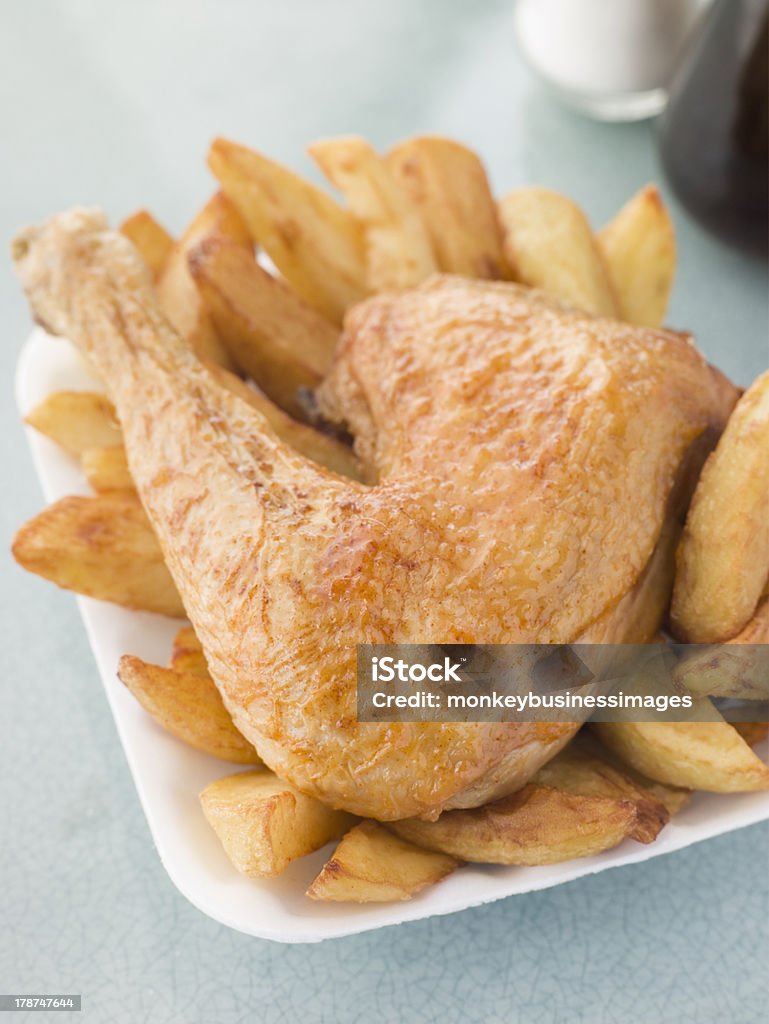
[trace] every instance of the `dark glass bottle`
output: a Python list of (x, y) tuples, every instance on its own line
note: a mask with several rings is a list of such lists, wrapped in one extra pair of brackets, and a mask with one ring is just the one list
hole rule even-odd
[(765, 258), (769, 236), (769, 185), (767, 140), (768, 100), (769, 0), (715, 0), (689, 46), (671, 87), (668, 104), (661, 122), (661, 152), (664, 168), (678, 197), (704, 226), (724, 240)]

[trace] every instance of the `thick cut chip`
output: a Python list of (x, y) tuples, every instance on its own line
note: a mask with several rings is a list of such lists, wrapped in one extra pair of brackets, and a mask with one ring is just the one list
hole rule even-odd
[(154, 280), (158, 279), (173, 248), (174, 242), (173, 238), (149, 211), (143, 209), (134, 213), (122, 222), (119, 229), (132, 243), (144, 260)]
[(332, 856), (312, 883), (307, 893), (312, 899), (323, 901), (369, 903), (408, 900), (424, 888), (440, 881), (458, 866), (457, 860), (444, 854), (429, 851), (402, 840), (374, 821), (364, 821), (354, 827), (343, 837)]
[(316, 387), (329, 369), (338, 338), (338, 329), (282, 282), (258, 265), (251, 254), (225, 241), (210, 239), (193, 250), (190, 257), (190, 269), (205, 304), (210, 311), (219, 336), (233, 360), (279, 405), (298, 416), (303, 412), (296, 393), (301, 389)]
[(253, 246), (247, 229), (234, 205), (222, 193), (216, 193), (196, 216), (170, 253), (158, 282), (158, 294), (163, 311), (174, 327), (187, 341), (199, 356), (221, 364), (233, 370), (235, 366), (226, 348), (222, 344), (204, 302), (191, 276), (188, 265), (189, 253), (206, 239), (225, 239), (245, 252), (252, 252)]
[(355, 135), (320, 140), (310, 145), (309, 152), (328, 179), (346, 198), (352, 211), (363, 226), (366, 255), (367, 283), (370, 290), (375, 292), (413, 287), (438, 270), (428, 231), (418, 205), (396, 180), (385, 162), (366, 139)]
[(537, 784), (582, 796), (596, 796), (632, 800), (636, 807), (636, 820), (629, 834), (639, 842), (648, 843), (653, 841), (669, 819), (664, 802), (651, 792), (649, 787), (634, 780), (607, 756), (604, 748), (583, 730), (552, 760), (541, 766), (534, 779)]
[(676, 270), (676, 248), (675, 231), (668, 211), (657, 188), (649, 184), (637, 193), (598, 234), (598, 242), (613, 286), (619, 317), (627, 322), (643, 326), (659, 327), (664, 321)]
[(537, 288), (586, 312), (616, 318), (617, 308), (602, 255), (585, 215), (577, 205), (559, 193), (542, 187), (527, 187), (514, 190), (499, 202), (498, 209), (503, 231), (504, 251), (516, 279), (529, 286)]
[(769, 599), (764, 599), (748, 624), (736, 637), (722, 644), (698, 649), (680, 661), (674, 671), (674, 680), (681, 687), (699, 696), (707, 696), (754, 700), (766, 700), (769, 696)]
[(344, 833), (356, 820), (350, 814), (334, 810), (303, 794), (267, 770), (258, 770), (231, 775), (209, 784), (200, 795), (203, 812), (220, 840), (228, 856), (237, 870), (252, 877), (274, 876), (282, 872), (291, 861), (313, 852)]
[(400, 142), (387, 154), (387, 165), (396, 181), (410, 196), (420, 211), (430, 237), (437, 264), (441, 271), (477, 278), (501, 279), (510, 278), (510, 271), (502, 249), (502, 233), (497, 214), (497, 209), (482, 162), (474, 151), (456, 141), (439, 136), (420, 136)]
[(600, 739), (621, 758), (646, 776), (669, 785), (718, 792), (739, 792), (769, 789), (769, 769), (729, 723), (722, 719), (702, 722), (611, 722), (591, 724)]
[(25, 417), (25, 422), (71, 453), (78, 455), (93, 447), (109, 447), (122, 443), (122, 432), (112, 404), (106, 396), (96, 392), (74, 391), (58, 391), (50, 394)]
[(118, 676), (141, 705), (162, 728), (189, 745), (210, 755), (235, 763), (256, 765), (261, 763), (255, 749), (235, 727), (218, 691), (210, 676), (177, 671), (150, 664), (132, 656), (124, 656), (119, 663)]
[(227, 195), (238, 208), (255, 240), (264, 248), (280, 272), (299, 295), (335, 323), (340, 323), (346, 310), (364, 297), (367, 292), (362, 228), (356, 218), (329, 195), (278, 163), (250, 149), (221, 138), (214, 141), (208, 155), (209, 166)]
[(477, 809), (445, 812), (434, 823), (412, 818), (387, 825), (398, 835), (425, 848), (443, 852), (461, 859), (475, 862), (532, 866), (556, 863), (593, 855), (616, 846), (629, 836), (637, 821), (636, 807), (632, 801), (603, 797), (583, 796), (529, 783), (515, 794)]
[(22, 567), (47, 579), (68, 590), (135, 609), (155, 612), (174, 617), (184, 616), (183, 605), (163, 558), (159, 544), (139, 501), (130, 495), (102, 494), (91, 497), (72, 496), (59, 500), (21, 527), (13, 542), (13, 555)]
[(513, 795), (479, 808), (446, 812), (433, 822), (411, 819), (391, 823), (387, 826), (407, 841), (469, 861), (526, 865), (550, 864), (592, 855), (613, 847), (629, 837), (650, 843), (669, 819), (668, 810), (659, 797), (618, 770), (596, 745), (580, 736), (538, 771), (530, 783)]
[(677, 567), (670, 620), (677, 636), (692, 643), (718, 643), (734, 638), (748, 623), (755, 611), (769, 576), (769, 374), (768, 370), (759, 377), (738, 401), (714, 452), (708, 458), (697, 485), (677, 554)]

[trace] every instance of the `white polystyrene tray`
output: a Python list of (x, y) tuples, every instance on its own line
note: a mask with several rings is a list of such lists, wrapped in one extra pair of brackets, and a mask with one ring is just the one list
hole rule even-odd
[[(179, 621), (147, 613), (132, 612), (104, 602), (77, 597), (80, 610), (132, 774), (160, 858), (176, 887), (199, 909), (221, 923), (248, 934), (281, 942), (313, 942), (455, 911), (521, 893), (550, 887), (611, 868), (639, 862), (769, 818), (769, 793), (721, 796), (699, 793), (653, 843), (645, 846), (629, 840), (614, 850), (588, 859), (535, 868), (467, 866), (409, 902), (377, 905), (320, 904), (303, 895), (326, 858), (330, 847), (294, 863), (280, 878), (264, 881), (251, 880), (235, 872), (199, 808), (198, 793), (207, 783), (238, 768), (192, 750), (157, 727), (115, 676), (119, 657), (128, 653), (165, 665)], [(16, 384), (18, 406), (23, 415), (53, 390), (93, 390), (99, 387), (72, 345), (36, 329), (25, 344), (19, 360)], [(27, 438), (47, 502), (69, 494), (88, 493), (76, 460), (30, 428)]]

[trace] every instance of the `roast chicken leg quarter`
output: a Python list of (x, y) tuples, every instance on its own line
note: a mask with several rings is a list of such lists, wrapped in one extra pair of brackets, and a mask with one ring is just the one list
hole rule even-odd
[(669, 545), (661, 547), (676, 479), (698, 438), (721, 431), (735, 397), (686, 337), (583, 316), (516, 286), (440, 276), (411, 291), (374, 297), (349, 312), (333, 368), (319, 395), (326, 412), (348, 423), (377, 483), (369, 488), (313, 464), (278, 439), (262, 415), (218, 384), (161, 315), (145, 267), (131, 245), (96, 211), (74, 210), (21, 233), (14, 245), (15, 262), (37, 321), (78, 345), (104, 381), (123, 426), (130, 470), (215, 680), (235, 723), (277, 775), (335, 807), (387, 821), (410, 816), (434, 817), (447, 808), (474, 806), (517, 789), (570, 738), (577, 725), (358, 723), (356, 716), (356, 645), (360, 643), (486, 643), (645, 640), (660, 620), (667, 594), (648, 598), (643, 630), (632, 613), (652, 566), (670, 564)]

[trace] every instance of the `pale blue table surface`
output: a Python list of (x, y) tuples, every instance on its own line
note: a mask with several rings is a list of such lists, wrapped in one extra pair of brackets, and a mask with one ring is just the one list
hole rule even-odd
[[(85, 1021), (101, 1022), (473, 1022), (670, 1024), (765, 1021), (769, 996), (768, 830), (764, 824), (653, 861), (475, 910), (316, 946), (282, 947), (225, 930), (191, 907), (171, 884), (154, 851), (72, 597), (18, 570), (6, 554), (12, 531), (42, 503), (10, 394), (16, 356), (28, 328), (28, 313), (4, 262), (1, 275), (3, 500), (2, 505), (3, 691), (0, 988), (5, 992), (82, 992)], [(0, 146), (0, 236), (7, 240), (15, 227), (76, 203), (103, 205), (115, 219), (145, 204), (176, 232), (213, 188), (203, 160), (208, 140), (219, 133), (251, 143), (309, 173), (303, 144), (319, 135), (361, 131), (381, 147), (418, 130), (450, 133), (479, 148), (498, 189), (533, 181), (561, 188), (582, 203), (595, 223), (602, 223), (639, 185), (659, 177), (652, 125), (606, 126), (584, 120), (553, 103), (516, 59), (509, 2), (342, 0), (108, 2), (104, 0), (0, 0)], [(674, 204), (679, 230), (681, 268), (670, 321), (694, 330), (706, 354), (744, 384), (767, 364), (766, 271), (711, 242)]]

